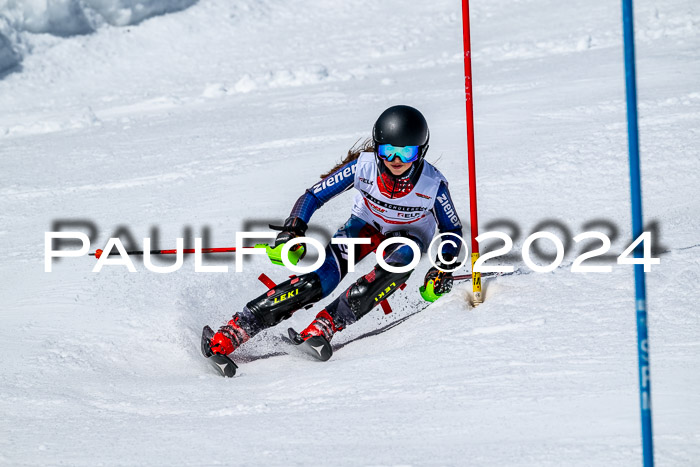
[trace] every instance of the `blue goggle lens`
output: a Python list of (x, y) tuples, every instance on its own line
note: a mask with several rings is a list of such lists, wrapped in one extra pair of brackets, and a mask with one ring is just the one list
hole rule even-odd
[(419, 146), (410, 146), (398, 147), (387, 144), (378, 145), (378, 156), (390, 162), (396, 157), (399, 157), (402, 162), (405, 163), (413, 162), (417, 160), (420, 151)]

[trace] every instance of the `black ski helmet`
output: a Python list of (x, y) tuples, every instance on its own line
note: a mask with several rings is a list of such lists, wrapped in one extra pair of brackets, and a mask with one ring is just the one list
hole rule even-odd
[(420, 151), (417, 163), (420, 164), (428, 148), (429, 136), (429, 131), (427, 122), (421, 112), (412, 107), (404, 105), (398, 105), (386, 109), (379, 117), (375, 123), (373, 129), (373, 139), (375, 147), (375, 156), (376, 154), (378, 145), (385, 144), (389, 144), (402, 147), (407, 146), (419, 146)]

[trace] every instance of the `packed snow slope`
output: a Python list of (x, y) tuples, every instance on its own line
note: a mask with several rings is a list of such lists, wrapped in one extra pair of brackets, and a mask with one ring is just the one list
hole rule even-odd
[[(245, 273), (235, 273), (233, 258), (206, 259), (208, 265), (229, 265), (229, 273), (196, 274), (190, 257), (179, 272), (162, 275), (148, 272), (139, 260), (136, 274), (115, 265), (93, 274), (94, 257), (54, 260), (52, 273), (44, 273), (44, 234), (59, 221), (83, 222), (62, 230), (95, 228), (92, 252), (120, 230), (124, 240), (158, 236), (160, 248), (174, 247), (176, 237), (208, 233), (211, 246), (232, 246), (237, 230), (265, 230), (267, 222), (284, 220), (296, 198), (358, 140), (369, 136), (373, 121), (387, 106), (402, 103), (421, 108), (431, 125), (430, 159), (447, 175), (458, 212), (468, 221), (468, 201), (460, 1), (212, 0), (177, 3), (179, 12), (122, 22), (90, 18), (88, 34), (62, 35), (19, 27), (18, 2), (5, 2), (5, 38), (0, 47), (18, 63), (0, 78), (0, 465), (310, 465), (637, 465), (641, 462), (633, 280), (632, 268), (613, 261), (631, 241), (620, 3), (603, 0), (474, 0), (471, 4), (480, 230), (504, 230), (515, 239), (513, 254), (494, 263), (511, 264), (524, 273), (486, 282), (486, 303), (474, 309), (468, 303), (470, 283), (382, 334), (353, 339), (409, 315), (419, 302), (417, 289), (428, 266), (424, 260), (404, 290), (390, 299), (396, 312), (385, 317), (379, 308), (335, 338), (336, 355), (325, 364), (309, 360), (284, 346), (278, 337), (290, 325), (302, 329), (321, 307), (303, 312), (246, 344), (235, 356), (241, 364), (236, 379), (219, 378), (199, 353), (199, 335), (205, 323), (217, 327), (265, 288), (255, 279), (262, 271), (279, 282), (289, 273), (259, 256), (245, 262)], [(700, 155), (700, 3), (690, 0), (635, 1), (645, 219), (656, 222), (661, 262), (647, 275), (655, 446), (658, 465), (697, 465), (700, 461), (700, 324), (697, 311), (700, 275)], [(519, 256), (524, 239), (534, 230), (549, 230), (570, 244), (563, 265), (550, 274), (531, 273)], [(570, 264), (584, 249), (570, 239), (587, 230), (601, 230), (613, 237), (611, 273), (571, 273)], [(348, 192), (320, 210), (311, 221), (315, 237), (330, 234), (348, 218), (352, 196)]]

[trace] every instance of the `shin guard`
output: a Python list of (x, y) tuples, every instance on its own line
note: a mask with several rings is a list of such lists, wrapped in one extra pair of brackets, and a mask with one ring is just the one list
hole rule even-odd
[(373, 271), (362, 277), (325, 308), (333, 319), (335, 324), (339, 329), (348, 326), (361, 318), (403, 285), (410, 276), (412, 271), (401, 273), (391, 273), (377, 266)]
[(323, 294), (320, 278), (313, 272), (299, 277), (295, 277), (278, 285), (259, 297), (249, 302), (246, 306), (265, 327), (271, 327), (288, 318), (298, 309), (310, 306), (322, 298)]
[(393, 293), (408, 280), (412, 271), (401, 273), (393, 273), (376, 266), (373, 271), (362, 277), (347, 290), (347, 301), (356, 319), (360, 319), (383, 300)]

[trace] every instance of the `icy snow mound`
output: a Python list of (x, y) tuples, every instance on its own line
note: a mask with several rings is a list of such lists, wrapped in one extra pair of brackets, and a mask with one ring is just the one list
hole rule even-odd
[(11, 68), (15, 66), (19, 63), (19, 56), (14, 50), (12, 46), (11, 41), (0, 32), (0, 72)]
[(92, 33), (102, 25), (125, 26), (137, 24), (151, 17), (182, 10), (194, 4), (198, 0), (0, 0), (0, 73), (17, 65), (28, 50), (21, 37), (26, 34), (47, 34), (63, 37)]

